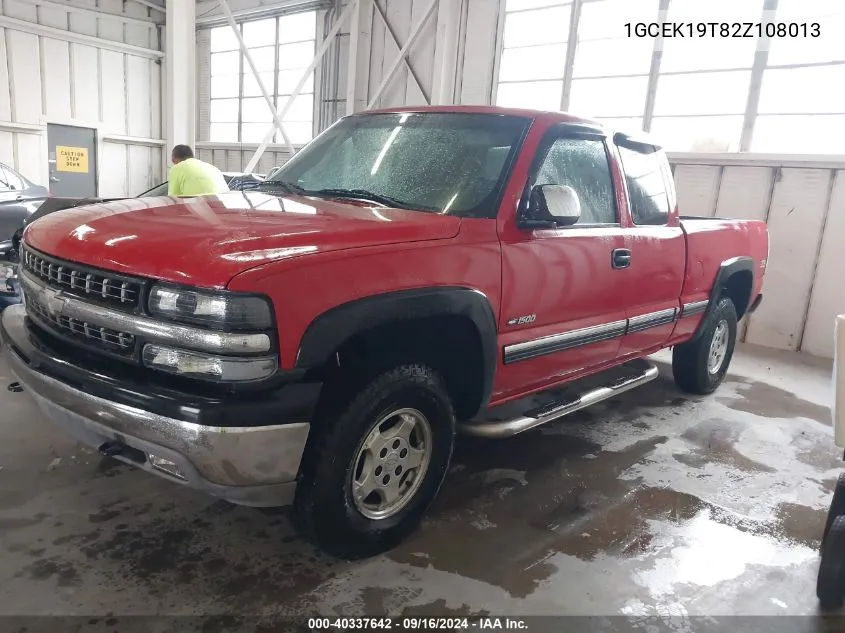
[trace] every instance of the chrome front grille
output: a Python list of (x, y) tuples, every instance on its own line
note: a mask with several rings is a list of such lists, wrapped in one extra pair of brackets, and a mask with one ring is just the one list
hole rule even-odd
[(125, 309), (131, 309), (138, 305), (141, 292), (141, 283), (114, 277), (95, 271), (85, 269), (75, 264), (46, 258), (24, 248), (22, 252), (23, 268), (55, 288), (69, 289), (74, 293), (89, 297), (97, 301), (119, 305)]
[(97, 326), (75, 318), (53, 313), (39, 301), (36, 293), (30, 292), (25, 289), (25, 298), (28, 315), (35, 317), (44, 324), (50, 326), (59, 333), (69, 337), (93, 344), (113, 352), (129, 356), (135, 349), (135, 337), (131, 334)]

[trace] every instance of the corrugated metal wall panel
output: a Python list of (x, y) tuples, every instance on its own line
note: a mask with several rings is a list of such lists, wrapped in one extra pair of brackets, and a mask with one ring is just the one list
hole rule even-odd
[[(108, 143), (102, 143), (100, 153), (99, 182), (100, 194), (105, 197), (119, 197), (133, 194), (129, 192), (129, 184), (127, 180), (127, 149), (124, 145)], [(136, 190), (135, 194), (141, 192)]]
[(32, 34), (6, 29), (6, 49), (9, 68), (9, 87), (11, 96), (12, 114), (12, 120), (19, 123), (39, 124), (42, 116), (42, 99), (39, 37)]
[[(61, 34), (39, 35), (4, 27), (0, 32), (0, 121), (8, 121), (11, 129), (3, 133), (0, 149), (0, 160), (14, 166), (31, 179), (44, 184), (47, 179), (46, 122), (95, 127), (102, 134), (124, 134), (152, 140), (161, 138), (161, 69), (152, 58), (65, 41)], [(36, 0), (5, 0), (0, 6), (0, 14), (43, 26), (154, 49), (158, 48), (158, 30), (154, 22), (140, 23), (136, 20), (150, 20), (150, 10), (137, 3), (116, 0), (75, 0), (75, 5), (105, 12), (122, 13), (135, 21), (104, 13), (76, 13)], [(134, 195), (161, 179), (161, 148), (147, 143), (131, 147), (125, 143), (105, 142), (100, 145), (99, 181), (102, 192), (111, 196)], [(127, 153), (137, 162), (137, 168), (127, 171)], [(14, 130), (16, 124), (39, 126), (33, 130)]]
[(842, 238), (845, 234), (845, 170), (838, 170), (836, 173), (812, 290), (810, 305), (803, 336), (802, 349), (808, 353), (829, 358), (833, 356), (833, 328), (836, 315), (845, 314), (845, 286), (843, 286), (843, 273), (845, 273), (845, 251), (842, 247)]
[(765, 300), (749, 324), (746, 338), (748, 342), (784, 349), (795, 350), (799, 348), (814, 273), (819, 241), (830, 194), (830, 170), (825, 170), (783, 168), (775, 186), (768, 219), (770, 231), (770, 255), (763, 289)]
[(704, 217), (709, 217), (713, 215), (715, 210), (721, 176), (721, 168), (713, 166), (687, 165), (680, 165), (675, 170), (674, 176), (676, 184), (678, 204), (682, 215), (688, 215)]
[(46, 38), (41, 38), (41, 57), (44, 86), (45, 113), (47, 117), (58, 119), (65, 117), (71, 112), (71, 84), (70, 73), (71, 67), (69, 46), (67, 42)]

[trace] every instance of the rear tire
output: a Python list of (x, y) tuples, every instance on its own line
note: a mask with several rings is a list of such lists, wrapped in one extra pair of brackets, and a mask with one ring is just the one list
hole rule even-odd
[[(375, 555), (393, 547), (415, 529), (438, 492), (448, 468), (454, 444), (455, 414), (443, 381), (430, 367), (418, 364), (403, 364), (378, 374), (356, 393), (327, 404), (315, 420), (302, 465), (295, 503), (296, 519), (303, 534), (320, 548), (338, 557), (353, 559)], [(344, 392), (328, 385), (327, 394)]]
[(826, 610), (833, 610), (841, 608), (845, 599), (845, 515), (839, 515), (832, 523), (822, 547), (821, 558), (817, 581), (817, 597), (822, 608)]
[(822, 539), (822, 548), (832, 525), (837, 516), (845, 515), (845, 473), (841, 473), (839, 477), (836, 485), (826, 521)]
[(738, 321), (735, 307), (730, 298), (723, 297), (718, 300), (715, 310), (705, 317), (706, 321), (701, 326), (701, 334), (693, 341), (674, 346), (672, 366), (674, 379), (679, 388), (685, 392), (703, 395), (711, 393), (720, 385), (728, 369), (735, 347)]

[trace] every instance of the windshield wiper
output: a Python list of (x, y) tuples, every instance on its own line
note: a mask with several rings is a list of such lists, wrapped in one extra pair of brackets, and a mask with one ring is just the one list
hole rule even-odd
[(361, 189), (326, 188), (314, 191), (307, 191), (306, 195), (368, 200), (384, 206), (406, 209), (410, 209), (415, 208), (406, 203), (391, 197)]
[(279, 180), (268, 180), (260, 182), (257, 186), (252, 189), (257, 190), (281, 190), (285, 192), (300, 195), (306, 191), (301, 187), (292, 183)]

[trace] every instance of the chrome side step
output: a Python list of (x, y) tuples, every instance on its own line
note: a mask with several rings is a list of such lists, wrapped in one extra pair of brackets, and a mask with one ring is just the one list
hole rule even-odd
[(658, 369), (653, 363), (643, 360), (637, 360), (617, 368), (615, 375), (608, 375), (608, 382), (592, 386), (579, 391), (577, 387), (578, 381), (574, 383), (552, 402), (525, 411), (521, 414), (507, 419), (498, 419), (490, 411), (482, 413), (480, 417), (458, 425), (458, 432), (467, 435), (489, 438), (500, 438), (509, 437), (559, 418), (654, 380), (658, 377)]

